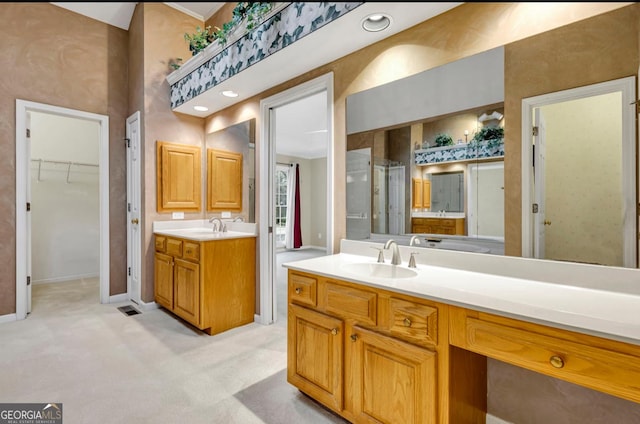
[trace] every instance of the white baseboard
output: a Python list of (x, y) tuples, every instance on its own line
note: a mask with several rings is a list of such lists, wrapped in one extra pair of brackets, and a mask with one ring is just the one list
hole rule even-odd
[(503, 420), (492, 415), (487, 413), (486, 416), (486, 424), (513, 424), (513, 423), (506, 421)]
[(161, 307), (155, 301), (149, 302), (148, 303), (141, 301), (138, 303), (132, 301), (132, 303), (136, 304), (142, 311), (149, 311), (153, 310), (158, 309)]
[(5, 323), (12, 322), (17, 320), (17, 316), (14, 312), (13, 314), (0, 315), (0, 324)]
[(100, 274), (96, 273), (89, 274), (85, 274), (66, 276), (52, 278), (48, 278), (36, 280), (31, 281), (34, 285), (45, 284), (53, 283), (64, 282), (89, 278), (98, 278)]
[(129, 300), (128, 295), (127, 293), (123, 293), (121, 294), (109, 296), (109, 303), (116, 303), (125, 302)]

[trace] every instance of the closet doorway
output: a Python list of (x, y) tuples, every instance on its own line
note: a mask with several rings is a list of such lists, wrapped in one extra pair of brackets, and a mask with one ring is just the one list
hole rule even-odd
[(108, 172), (108, 117), (49, 105), (17, 100), (16, 105), (16, 319), (24, 319), (31, 310), (31, 289), (34, 284), (51, 284), (82, 279), (97, 279), (99, 288), (96, 292), (96, 302), (109, 303)]

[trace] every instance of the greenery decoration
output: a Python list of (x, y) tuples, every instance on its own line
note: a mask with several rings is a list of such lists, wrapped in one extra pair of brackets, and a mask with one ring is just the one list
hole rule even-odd
[(504, 139), (504, 128), (497, 126), (486, 126), (477, 131), (473, 137), (472, 141), (478, 142), (487, 140)]
[(232, 20), (223, 24), (221, 28), (208, 26), (204, 28), (196, 27), (196, 32), (192, 34), (185, 33), (184, 38), (189, 44), (190, 50), (194, 56), (215, 41), (223, 45), (227, 42), (230, 35), (242, 22), (246, 22), (246, 29), (250, 30), (254, 29), (256, 25), (260, 23), (263, 17), (272, 10), (274, 2), (238, 2), (232, 12)]
[(438, 134), (435, 138), (435, 145), (438, 147), (454, 145), (453, 140), (451, 136), (445, 133), (440, 133), (442, 134)]

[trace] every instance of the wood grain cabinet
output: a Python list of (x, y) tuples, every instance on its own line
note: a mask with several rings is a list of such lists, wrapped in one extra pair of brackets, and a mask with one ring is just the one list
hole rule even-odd
[(155, 235), (154, 296), (156, 303), (193, 325), (209, 334), (216, 334), (254, 321), (255, 307), (256, 273), (255, 266), (255, 237), (235, 238), (207, 241), (196, 241), (174, 237)]
[[(446, 360), (448, 354), (438, 343), (440, 333), (446, 344), (446, 323), (442, 328), (438, 327), (438, 304), (421, 299), (416, 299), (352, 283), (289, 270), (288, 295), (288, 381), (312, 397), (354, 423), (397, 423), (416, 424), (448, 422), (448, 412), (440, 410), (438, 404), (447, 385), (438, 386), (438, 381), (447, 381)], [(441, 353), (444, 360), (439, 362)]]
[(201, 147), (197, 146), (157, 141), (156, 162), (157, 212), (182, 211), (196, 212), (201, 210)]
[(412, 180), (413, 187), (412, 196), (413, 201), (412, 204), (412, 208), (417, 209), (421, 209), (425, 208), (427, 209), (431, 207), (431, 181), (426, 179), (414, 178)]
[(207, 149), (207, 210), (212, 211), (224, 210), (227, 211), (241, 211), (242, 207), (243, 157), (242, 153), (213, 149)]
[(425, 234), (465, 235), (465, 218), (435, 218), (411, 218), (412, 226), (412, 233)]

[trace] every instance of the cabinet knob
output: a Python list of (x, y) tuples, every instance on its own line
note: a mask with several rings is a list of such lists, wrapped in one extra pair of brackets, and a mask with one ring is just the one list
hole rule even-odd
[(333, 335), (337, 335), (338, 334), (338, 330), (337, 328), (333, 328), (331, 331), (332, 336)]
[(191, 249), (187, 249), (186, 252), (187, 254), (191, 254), (192, 252), (192, 250)]
[(350, 339), (354, 342), (358, 341), (357, 340), (357, 336), (356, 334), (352, 334), (350, 337)]
[(403, 321), (404, 326), (406, 327), (410, 327), (412, 323), (410, 319), (409, 318), (405, 318)]
[(296, 287), (295, 289), (295, 293), (297, 294), (301, 294), (302, 290), (300, 287)]
[(564, 361), (562, 357), (555, 355), (550, 357), (549, 361), (552, 366), (556, 368), (563, 368), (565, 364), (564, 365)]

